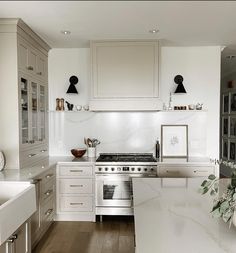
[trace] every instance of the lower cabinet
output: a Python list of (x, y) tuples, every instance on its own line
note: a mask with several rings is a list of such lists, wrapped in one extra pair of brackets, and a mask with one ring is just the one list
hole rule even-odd
[(163, 164), (158, 166), (157, 171), (158, 177), (202, 177), (206, 177), (210, 175), (211, 174), (215, 174), (216, 172), (216, 166), (213, 164), (206, 165), (202, 165), (180, 164)]
[(55, 198), (56, 190), (56, 181), (55, 168), (52, 168), (35, 178), (34, 179), (35, 186), (36, 188), (37, 210), (31, 218), (31, 241), (32, 247), (33, 249), (45, 233), (54, 220), (55, 213), (55, 209), (56, 203), (55, 205), (56, 196)]
[(29, 233), (30, 229), (30, 223), (31, 222), (27, 221), (17, 229), (17, 231), (12, 234), (4, 244), (0, 246), (0, 253), (29, 253), (31, 252), (30, 237)]
[(63, 221), (95, 221), (95, 213), (94, 184), (94, 173), (93, 164), (82, 164), (73, 162), (64, 164), (60, 162), (57, 167), (57, 214), (56, 219)]

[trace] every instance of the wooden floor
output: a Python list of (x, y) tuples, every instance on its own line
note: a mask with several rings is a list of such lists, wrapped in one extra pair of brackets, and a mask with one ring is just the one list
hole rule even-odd
[(98, 222), (95, 223), (91, 222), (55, 222), (33, 251), (33, 253), (134, 253), (134, 223), (130, 217), (105, 217), (102, 223)]

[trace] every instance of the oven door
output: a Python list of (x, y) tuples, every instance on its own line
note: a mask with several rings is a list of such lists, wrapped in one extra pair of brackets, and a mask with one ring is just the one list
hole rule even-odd
[(96, 175), (96, 206), (99, 207), (131, 207), (132, 203), (132, 181), (130, 175), (122, 175), (116, 174), (108, 175), (103, 174), (105, 175), (100, 174), (102, 175)]

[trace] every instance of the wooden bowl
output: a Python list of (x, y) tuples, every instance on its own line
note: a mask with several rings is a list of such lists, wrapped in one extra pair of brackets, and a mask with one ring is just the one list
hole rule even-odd
[(79, 149), (72, 149), (71, 152), (74, 157), (79, 158), (83, 156), (86, 152), (86, 149), (82, 148), (77, 148)]

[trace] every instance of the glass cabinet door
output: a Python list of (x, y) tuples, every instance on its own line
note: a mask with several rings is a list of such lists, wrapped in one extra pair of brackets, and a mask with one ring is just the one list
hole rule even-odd
[(44, 85), (40, 85), (39, 88), (39, 141), (44, 142), (46, 138), (46, 89)]
[(21, 78), (20, 81), (20, 93), (21, 99), (20, 97), (21, 111), (21, 144), (27, 144), (29, 141), (29, 84), (27, 79), (23, 78)]
[(37, 142), (39, 140), (38, 133), (38, 86), (36, 82), (32, 81), (31, 82), (31, 117), (31, 142), (32, 144)]

